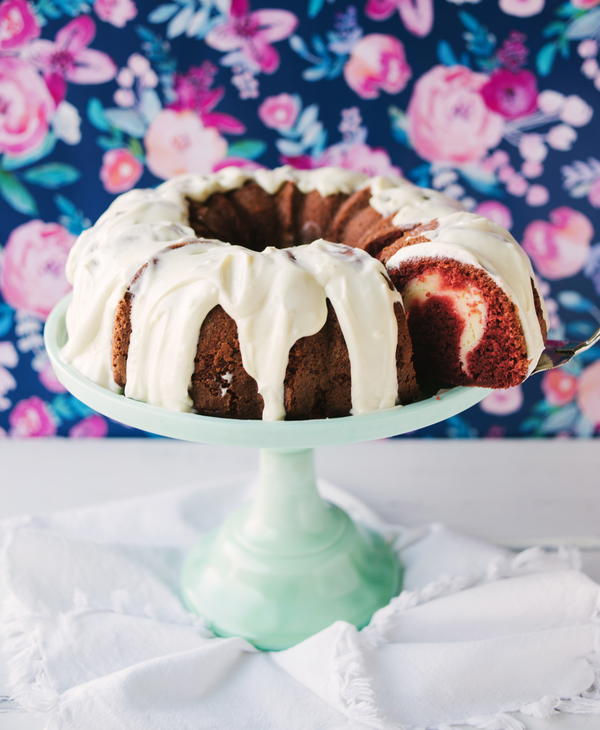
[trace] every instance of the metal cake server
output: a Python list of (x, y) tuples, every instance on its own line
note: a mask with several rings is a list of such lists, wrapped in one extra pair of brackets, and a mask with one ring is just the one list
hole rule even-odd
[(586, 340), (578, 343), (574, 342), (554, 340), (547, 340), (545, 348), (533, 373), (543, 372), (566, 364), (574, 357), (580, 353), (588, 349), (600, 341), (600, 327)]

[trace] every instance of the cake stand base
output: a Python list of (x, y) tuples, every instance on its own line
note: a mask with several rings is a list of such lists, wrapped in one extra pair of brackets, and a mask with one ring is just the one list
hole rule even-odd
[(292, 450), (262, 449), (261, 453), (258, 492), (253, 503), (236, 511), (216, 533), (208, 536), (188, 557), (182, 574), (182, 591), (188, 607), (205, 617), (214, 633), (223, 636), (242, 636), (260, 649), (277, 650), (288, 648), (338, 620), (345, 620), (359, 627), (366, 625), (374, 612), (389, 602), (401, 587), (401, 567), (391, 547), (378, 535), (354, 523), (344, 511), (322, 499), (317, 491), (312, 449)]

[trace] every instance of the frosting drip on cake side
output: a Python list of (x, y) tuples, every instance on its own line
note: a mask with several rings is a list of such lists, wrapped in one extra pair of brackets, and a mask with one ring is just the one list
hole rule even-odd
[[(421, 233), (428, 241), (405, 246), (397, 251), (386, 263), (388, 270), (398, 268), (403, 262), (419, 258), (448, 258), (483, 269), (506, 294), (515, 305), (519, 316), (527, 348), (527, 356), (529, 361), (528, 374), (533, 371), (544, 348), (544, 341), (537, 315), (532, 287), (535, 277), (530, 261), (525, 253), (510, 233), (490, 220), (472, 213), (456, 212), (440, 217), (436, 228)], [(463, 352), (465, 362), (467, 353)]]
[(315, 334), (324, 326), (327, 316), (327, 298), (332, 303), (347, 345), (351, 368), (352, 413), (359, 413), (395, 406), (398, 391), (396, 365), (397, 326), (393, 308), (401, 296), (389, 286), (383, 266), (367, 254), (343, 245), (319, 240), (310, 244), (289, 249), (268, 248), (259, 253), (237, 246), (228, 245), (215, 247), (201, 242), (163, 251), (141, 273), (132, 288), (131, 329), (125, 395), (174, 410), (191, 410), (192, 404), (188, 391), (194, 368), (197, 335), (208, 313), (218, 304), (236, 322), (243, 367), (255, 380), (264, 402), (263, 420), (277, 420), (285, 418), (284, 383), (290, 349), (298, 339)]

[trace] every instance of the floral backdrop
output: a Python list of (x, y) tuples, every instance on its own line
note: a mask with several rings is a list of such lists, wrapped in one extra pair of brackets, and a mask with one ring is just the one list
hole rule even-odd
[[(43, 323), (53, 305), (68, 291), (63, 265), (76, 236), (100, 214), (115, 194), (186, 172), (208, 172), (228, 165), (273, 166), (285, 162), (301, 168), (339, 165), (373, 174), (402, 173), (418, 183), (439, 189), (512, 230), (533, 260), (548, 301), (553, 337), (584, 338), (600, 323), (600, 236), (594, 230), (600, 207), (600, 64), (600, 0), (436, 0), (302, 0), (264, 9), (261, 0), (168, 0), (162, 3), (127, 0), (3, 0), (0, 11), (0, 436), (53, 436), (89, 437), (139, 435), (94, 413), (65, 392), (52, 373), (42, 342)], [(419, 434), (425, 436), (475, 437), (600, 436), (600, 352), (596, 348), (568, 367), (491, 396), (468, 412)]]

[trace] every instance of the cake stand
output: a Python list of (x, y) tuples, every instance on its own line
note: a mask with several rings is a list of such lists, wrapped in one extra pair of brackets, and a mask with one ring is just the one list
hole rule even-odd
[(133, 400), (94, 384), (61, 359), (60, 351), (67, 338), (65, 319), (69, 296), (56, 305), (45, 324), (45, 344), (55, 372), (61, 383), (76, 397), (95, 410), (115, 420), (152, 433), (188, 441), (260, 448), (260, 466), (255, 499), (233, 513), (215, 533), (206, 536), (187, 558), (182, 575), (182, 598), (190, 609), (204, 616), (215, 633), (222, 636), (242, 636), (261, 649), (276, 650), (291, 646), (340, 619), (361, 627), (367, 624), (373, 612), (387, 603), (401, 588), (402, 569), (392, 549), (382, 537), (353, 522), (344, 511), (320, 498), (315, 478), (313, 447), (371, 440), (409, 432), (449, 418), (481, 401), (490, 391), (478, 388), (455, 388), (418, 403), (360, 415), (330, 419), (272, 422), (220, 418), (171, 411)]

